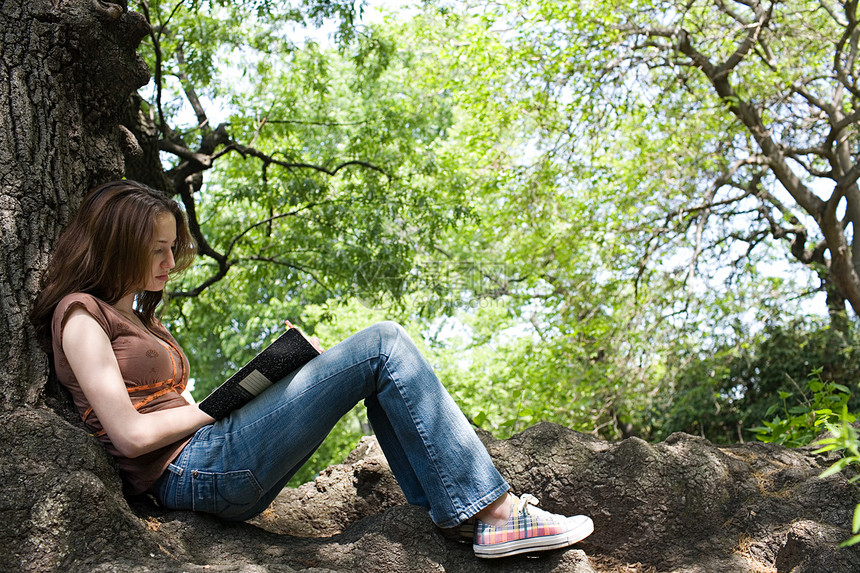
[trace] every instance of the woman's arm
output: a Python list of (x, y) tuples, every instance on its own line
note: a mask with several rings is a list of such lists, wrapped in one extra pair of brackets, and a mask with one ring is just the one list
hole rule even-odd
[(103, 329), (85, 309), (76, 306), (67, 315), (63, 331), (62, 348), (81, 388), (112, 443), (123, 456), (133, 458), (170, 444), (193, 433), (202, 426), (212, 423), (214, 419), (204, 413), (195, 405), (184, 406), (142, 414), (135, 409), (128, 394), (109, 339)]

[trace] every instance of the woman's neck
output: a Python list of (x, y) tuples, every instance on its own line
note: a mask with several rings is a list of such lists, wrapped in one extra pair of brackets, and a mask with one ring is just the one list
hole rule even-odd
[(113, 306), (122, 313), (131, 316), (135, 316), (134, 309), (135, 293), (131, 293), (118, 300)]
[(130, 321), (144, 329), (149, 330), (147, 326), (134, 311), (134, 305), (135, 293), (122, 298), (113, 305), (112, 305), (116, 310)]

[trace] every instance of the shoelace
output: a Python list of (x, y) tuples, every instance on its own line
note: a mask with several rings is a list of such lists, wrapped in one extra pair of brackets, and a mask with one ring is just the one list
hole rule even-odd
[(559, 523), (559, 517), (562, 521), (564, 520), (563, 516), (557, 516), (538, 507), (539, 501), (535, 496), (526, 493), (519, 496), (519, 503), (515, 505), (513, 513), (518, 513), (523, 512), (533, 517), (538, 517), (555, 523)]
[(522, 510), (529, 511), (528, 505), (532, 505), (536, 507), (539, 505), (539, 500), (534, 496), (530, 494), (526, 493), (519, 496), (520, 503), (516, 510), (517, 512)]
[[(540, 517), (556, 522), (558, 517), (538, 507), (539, 501), (536, 497), (531, 494), (525, 493), (519, 496), (514, 496), (514, 503), (511, 512), (511, 518), (516, 515), (524, 512), (528, 515), (535, 517)], [(506, 525), (494, 526), (484, 523), (484, 527), (502, 528)], [(468, 535), (472, 535), (474, 525), (468, 528)]]

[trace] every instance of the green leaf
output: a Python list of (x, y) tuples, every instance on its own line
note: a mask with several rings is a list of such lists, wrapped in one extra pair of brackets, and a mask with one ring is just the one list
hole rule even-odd
[(820, 478), (825, 478), (840, 472), (847, 464), (845, 459), (843, 458), (832, 465), (819, 475)]
[(488, 420), (487, 412), (481, 410), (473, 419), (475, 424), (479, 427), (483, 428), (486, 424)]
[(840, 542), (840, 547), (845, 547), (852, 546), (858, 543), (860, 543), (860, 534), (858, 534), (845, 541), (841, 543)]
[(823, 453), (828, 451), (832, 451), (838, 449), (838, 446), (834, 445), (830, 445), (816, 450), (812, 452), (814, 454)]
[(860, 532), (860, 503), (855, 508), (853, 516), (852, 528), (852, 532), (856, 534), (856, 533)]

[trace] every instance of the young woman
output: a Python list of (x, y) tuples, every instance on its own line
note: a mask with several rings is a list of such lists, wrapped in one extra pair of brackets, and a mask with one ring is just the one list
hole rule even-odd
[(477, 436), (403, 329), (393, 322), (381, 323), (359, 332), (280, 381), (245, 406), (217, 422), (181, 396), (189, 377), (189, 364), (179, 345), (154, 315), (169, 277), (189, 267), (195, 251), (180, 205), (159, 192), (129, 180), (107, 183), (91, 192), (59, 240), (31, 317), (52, 352), (58, 378), (70, 391), (83, 420), (115, 459), (131, 494), (150, 491), (164, 507), (208, 512), (229, 520), (246, 520), (263, 511), (323, 440), (337, 421), (363, 399), (370, 421), (393, 472), (409, 503), (425, 507), (439, 527), (452, 527), (476, 516), (474, 551), (479, 557), (497, 557), (570, 545), (590, 535), (594, 526), (587, 516), (564, 517), (538, 510), (531, 495), (513, 496)]

